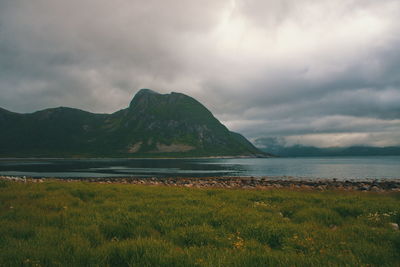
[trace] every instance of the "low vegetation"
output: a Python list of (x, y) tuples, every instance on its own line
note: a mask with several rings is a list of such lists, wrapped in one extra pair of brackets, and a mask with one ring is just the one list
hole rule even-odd
[(198, 189), (179, 187), (129, 185), (49, 181), (42, 183), (17, 183), (0, 181), (0, 266), (400, 266), (400, 231), (395, 228), (400, 222), (400, 195), (396, 193), (363, 193), (331, 191), (324, 192), (277, 190), (264, 191), (236, 189)]

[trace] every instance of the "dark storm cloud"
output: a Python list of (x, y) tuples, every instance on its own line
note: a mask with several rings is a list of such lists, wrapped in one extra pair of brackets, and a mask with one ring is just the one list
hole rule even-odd
[[(70, 105), (97, 111), (111, 111), (119, 108), (139, 87), (149, 87), (153, 85), (163, 85), (178, 79), (183, 67), (178, 55), (180, 38), (185, 38), (185, 34), (193, 34), (205, 30), (213, 25), (214, 10), (220, 6), (210, 1), (201, 4), (166, 1), (161, 2), (153, 1), (112, 1), (40, 1), (0, 1), (0, 12), (1, 85), (3, 106), (23, 111), (27, 111), (52, 105)], [(202, 14), (208, 19), (203, 21)], [(204, 4), (210, 8), (205, 10)]]
[(253, 140), (260, 137), (283, 137), (288, 144), (297, 142), (325, 146), (358, 143), (384, 145), (400, 144), (400, 25), (398, 18), (400, 3), (396, 0), (369, 1), (365, 0), (313, 1), (309, 0), (263, 1), (250, 0), (192, 1), (151, 1), (103, 0), (71, 1), (45, 0), (30, 1), (16, 0), (0, 0), (0, 106), (17, 112), (30, 112), (42, 108), (64, 105), (96, 112), (110, 112), (126, 107), (138, 88), (152, 88), (161, 92), (180, 91), (197, 98), (214, 112), (231, 129), (241, 132)]

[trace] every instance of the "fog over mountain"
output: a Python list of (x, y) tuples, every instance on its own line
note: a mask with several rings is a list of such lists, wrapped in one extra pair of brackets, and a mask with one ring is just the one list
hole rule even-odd
[(31, 112), (49, 107), (68, 106), (95, 112), (114, 112), (128, 105), (132, 95), (140, 88), (151, 88), (163, 93), (178, 91), (192, 96), (202, 103), (231, 130), (241, 133), (251, 140), (273, 137), (282, 138), (287, 145), (299, 144), (323, 147), (360, 145), (381, 146), (400, 146), (400, 0), (339, 0), (335, 1), (287, 0), (280, 1), (230, 0), (179, 1), (93, 0), (82, 1), (38, 0), (33, 1), (13, 0), (0, 0), (0, 107), (16, 112)]
[(288, 144), (284, 138), (268, 137), (266, 138), (259, 138), (255, 140), (255, 145), (261, 149), (262, 151), (266, 151), (276, 156), (285, 157), (306, 157), (341, 156), (400, 156), (400, 146), (386, 146), (382, 147), (361, 145), (345, 146), (317, 147), (298, 144)]

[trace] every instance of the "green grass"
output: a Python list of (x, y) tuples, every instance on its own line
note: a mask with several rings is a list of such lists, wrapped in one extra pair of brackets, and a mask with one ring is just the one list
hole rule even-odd
[(400, 195), (395, 193), (315, 192), (281, 190), (267, 191), (212, 189), (200, 189), (88, 183), (81, 182), (67, 183), (52, 181), (39, 184), (8, 183), (3, 181), (0, 185), (0, 266), (400, 266), (400, 232), (392, 229), (389, 223), (400, 223)]

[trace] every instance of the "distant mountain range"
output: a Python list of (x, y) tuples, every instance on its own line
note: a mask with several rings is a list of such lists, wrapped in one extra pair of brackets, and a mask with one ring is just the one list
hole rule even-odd
[(360, 146), (342, 147), (338, 147), (320, 148), (311, 146), (293, 145), (295, 146), (283, 147), (276, 147), (278, 146), (272, 147), (262, 148), (261, 150), (267, 151), (277, 156), (288, 157), (310, 157), (333, 156), (395, 156), (400, 155), (400, 147), (380, 147)]
[(133, 98), (128, 108), (116, 112), (112, 114), (96, 114), (77, 109), (63, 107), (47, 109), (28, 114), (22, 114), (0, 109), (0, 157), (161, 157), (236, 156), (265, 157), (270, 155), (259, 150), (241, 135), (230, 131), (215, 118), (209, 110), (193, 98), (180, 93), (160, 94), (149, 89), (141, 89)]

